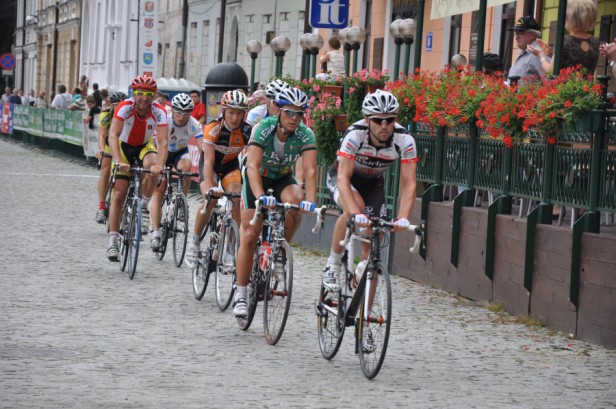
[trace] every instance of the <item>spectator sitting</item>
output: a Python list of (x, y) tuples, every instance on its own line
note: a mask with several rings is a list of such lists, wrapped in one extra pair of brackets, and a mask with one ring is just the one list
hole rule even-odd
[(68, 107), (67, 109), (69, 110), (78, 111), (84, 111), (86, 107), (85, 101), (81, 93), (81, 89), (79, 88), (75, 88), (71, 103)]
[(49, 107), (48, 101), (46, 100), (44, 91), (41, 91), (35, 101), (34, 106), (36, 108), (41, 108), (48, 109)]

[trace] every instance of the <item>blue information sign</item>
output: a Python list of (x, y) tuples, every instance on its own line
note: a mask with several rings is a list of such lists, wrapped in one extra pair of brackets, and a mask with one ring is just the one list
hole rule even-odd
[(348, 27), (349, 4), (349, 0), (311, 0), (310, 7), (310, 25), (314, 28), (342, 29)]
[(431, 32), (427, 32), (426, 35), (426, 52), (430, 52), (432, 51), (433, 43), (433, 33)]

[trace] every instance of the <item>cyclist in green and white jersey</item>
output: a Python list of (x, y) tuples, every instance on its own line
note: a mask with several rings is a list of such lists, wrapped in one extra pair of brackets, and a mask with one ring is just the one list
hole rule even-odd
[[(237, 289), (235, 297), (234, 313), (237, 317), (247, 315), (246, 289), (253, 260), (253, 252), (262, 228), (262, 219), (255, 226), (249, 225), (255, 210), (255, 202), (258, 198), (265, 207), (274, 207), (277, 201), (299, 204), (301, 213), (314, 211), (317, 191), (316, 170), (316, 145), (313, 132), (302, 121), (308, 101), (306, 94), (297, 88), (288, 88), (281, 91), (276, 98), (276, 103), (280, 109), (278, 116), (266, 117), (254, 128), (247, 149), (247, 160), (242, 191), (241, 237), (237, 260)], [(289, 211), (287, 215), (285, 238), (290, 241), (300, 224), (301, 218), (299, 212)], [(303, 161), (303, 169), (306, 182), (306, 200), (292, 173), (295, 163), (301, 157)], [(273, 196), (266, 196), (267, 189), (273, 189)]]

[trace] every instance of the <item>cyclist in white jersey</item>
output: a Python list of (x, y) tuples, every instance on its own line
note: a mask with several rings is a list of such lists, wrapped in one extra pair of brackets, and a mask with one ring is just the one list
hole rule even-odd
[[(201, 124), (195, 118), (191, 117), (191, 112), (194, 107), (194, 103), (191, 97), (183, 92), (174, 96), (171, 102), (172, 113), (168, 117), (169, 130), (168, 133), (168, 152), (166, 166), (172, 166), (179, 171), (186, 172), (190, 172), (192, 167), (192, 161), (188, 149), (188, 142), (193, 136), (199, 145), (203, 138), (203, 129)], [(162, 201), (165, 193), (167, 181), (163, 179), (158, 188), (155, 190), (150, 208), (153, 231), (150, 246), (155, 251), (159, 249), (162, 242), (160, 228), (160, 223), (162, 211)], [(184, 178), (183, 192), (187, 195), (190, 184), (190, 178)], [(159, 205), (155, 207), (153, 203), (158, 203)]]
[[(418, 157), (414, 138), (401, 126), (396, 123), (399, 105), (395, 97), (389, 92), (379, 90), (365, 97), (362, 106), (364, 119), (355, 123), (348, 128), (341, 143), (336, 160), (329, 170), (327, 185), (330, 195), (343, 212), (336, 222), (333, 234), (331, 251), (324, 272), (323, 284), (335, 292), (339, 287), (337, 279), (344, 248), (339, 243), (345, 236), (346, 223), (353, 214), (359, 227), (370, 227), (370, 217), (386, 217), (384, 185), (384, 174), (395, 161), (400, 160), (400, 190), (398, 215), (394, 222), (394, 231), (403, 230), (409, 226), (409, 217), (414, 205), (416, 194), (416, 172)], [(366, 260), (370, 251), (368, 243), (362, 243), (362, 260)]]
[[(107, 251), (107, 256), (110, 261), (119, 261), (119, 232), (122, 207), (127, 192), (131, 166), (135, 160), (139, 165), (149, 169), (152, 173), (146, 174), (142, 188), (142, 194), (145, 208), (156, 186), (157, 179), (166, 162), (168, 139), (167, 117), (164, 107), (153, 101), (157, 86), (156, 82), (153, 78), (145, 76), (136, 76), (131, 84), (133, 98), (120, 103), (115, 111), (109, 133), (109, 145), (112, 156), (118, 167), (118, 175), (114, 188), (109, 217), (110, 227), (110, 245)], [(152, 138), (155, 129), (157, 133), (159, 154)]]
[(270, 116), (275, 116), (279, 114), (279, 108), (275, 102), (276, 96), (284, 89), (289, 89), (290, 85), (284, 81), (277, 79), (268, 83), (265, 91), (265, 95), (269, 101), (265, 104), (261, 104), (250, 110), (246, 116), (246, 122), (253, 127), (257, 124), (264, 118)]

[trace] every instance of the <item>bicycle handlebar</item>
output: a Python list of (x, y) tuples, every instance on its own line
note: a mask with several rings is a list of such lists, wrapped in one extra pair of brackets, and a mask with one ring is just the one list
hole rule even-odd
[(200, 210), (200, 214), (205, 214), (209, 205), (210, 201), (213, 199), (217, 199), (222, 197), (226, 197), (228, 199), (232, 200), (236, 198), (240, 198), (241, 197), (241, 193), (231, 192), (219, 192), (220, 197), (217, 197), (213, 195), (213, 191), (210, 189), (205, 195), (206, 202), (202, 209)]
[[(423, 237), (424, 227), (422, 222), (422, 226), (410, 225), (404, 230), (411, 231), (415, 234), (415, 239), (413, 245), (408, 249), (412, 253), (417, 253), (419, 250), (422, 243)], [(345, 247), (351, 239), (351, 233), (355, 224), (355, 216), (351, 216), (351, 217), (347, 223), (346, 231), (344, 239), (340, 241), (340, 246)], [(392, 229), (394, 226), (394, 222), (387, 221), (377, 217), (371, 217), (371, 227), (382, 227)]]
[[(257, 223), (263, 209), (263, 207), (260, 199), (256, 199), (255, 204), (255, 213), (249, 224), (253, 226)], [(288, 210), (288, 209), (299, 210), (301, 205), (285, 202), (283, 203), (277, 203), (276, 208)], [(317, 213), (317, 224), (322, 224), (322, 213), (324, 212), (325, 206), (317, 209), (310, 213)], [(316, 226), (312, 230), (314, 234), (320, 230)]]

